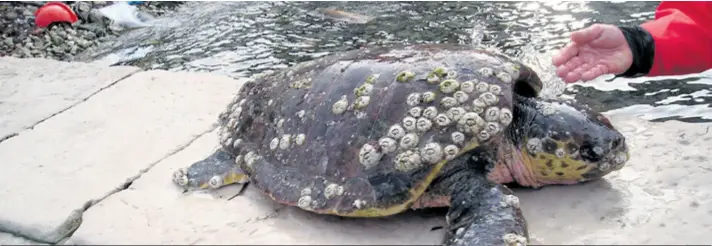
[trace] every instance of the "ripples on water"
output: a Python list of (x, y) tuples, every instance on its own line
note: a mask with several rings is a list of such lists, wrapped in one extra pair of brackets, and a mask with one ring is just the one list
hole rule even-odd
[[(602, 78), (592, 83), (565, 86), (554, 74), (549, 60), (552, 53), (567, 42), (569, 32), (594, 23), (626, 24), (635, 25), (653, 18), (653, 11), (659, 2), (626, 2), (622, 3), (602, 2), (188, 2), (180, 11), (156, 21), (156, 27), (134, 30), (93, 52), (84, 55), (84, 60), (100, 60), (111, 64), (132, 65), (150, 69), (215, 72), (238, 78), (243, 78), (288, 67), (296, 63), (321, 57), (334, 52), (356, 49), (364, 45), (383, 45), (429, 43), (454, 43), (495, 47), (507, 54), (521, 59), (535, 68), (545, 82), (544, 96), (567, 94), (587, 103), (598, 110), (618, 113), (642, 115), (649, 120), (664, 120), (675, 119), (692, 122), (709, 121), (712, 117), (709, 100), (712, 96), (712, 79), (696, 77), (674, 77), (651, 80), (631, 79), (616, 79), (614, 84)], [(327, 18), (316, 9), (333, 8), (375, 17), (372, 21), (364, 24), (350, 23)]]

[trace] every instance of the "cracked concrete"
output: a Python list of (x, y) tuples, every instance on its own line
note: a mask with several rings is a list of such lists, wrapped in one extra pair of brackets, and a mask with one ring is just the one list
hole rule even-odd
[(173, 171), (205, 156), (217, 148), (217, 130), (200, 138), (187, 148), (157, 164), (127, 189), (109, 197), (88, 210), (84, 215), (84, 222), (67, 243), (72, 244), (209, 244), (217, 243), (228, 244), (398, 244), (417, 239), (421, 244), (438, 244), (440, 231), (430, 231), (433, 226), (443, 225), (441, 219), (430, 219), (420, 216), (395, 216), (391, 218), (350, 220), (312, 214), (274, 203), (256, 190), (248, 187), (243, 194), (228, 201), (241, 187), (237, 185), (225, 187), (214, 193), (198, 192), (184, 194), (171, 181), (171, 175)]
[[(612, 120), (627, 137), (634, 154), (628, 166), (602, 180), (581, 185), (548, 187), (539, 190), (517, 189), (535, 244), (709, 244), (712, 238), (709, 234), (712, 215), (711, 164), (705, 155), (712, 149), (712, 134), (707, 131), (712, 124), (692, 124), (673, 121), (664, 123), (652, 123), (629, 116), (613, 116)], [(248, 188), (244, 194), (229, 201), (225, 199), (239, 191), (240, 186), (229, 186), (212, 193), (202, 192), (184, 194), (172, 184), (169, 176), (174, 171), (204, 157), (216, 148), (217, 134), (213, 132), (202, 137), (184, 150), (156, 165), (127, 189), (104, 200), (85, 213), (84, 222), (68, 242), (75, 244), (117, 243), (122, 244), (379, 244), (439, 244), (443, 231), (432, 229), (444, 226), (444, 214), (418, 211), (381, 219), (347, 219), (312, 214), (295, 208), (276, 204), (254, 189)]]
[[(85, 94), (89, 98), (62, 112), (62, 106), (43, 115), (48, 119), (31, 128), (26, 123), (21, 134), (0, 143), (0, 158), (5, 168), (0, 177), (0, 230), (14, 234), (0, 233), (0, 244), (64, 243), (69, 244), (369, 244), (440, 244), (445, 223), (443, 211), (413, 211), (387, 218), (369, 219), (350, 219), (319, 215), (274, 203), (255, 189), (248, 187), (243, 195), (232, 198), (241, 188), (235, 184), (212, 192), (183, 193), (170, 182), (172, 172), (206, 156), (217, 147), (217, 135), (212, 123), (242, 83), (221, 76), (205, 74), (152, 71), (136, 73), (93, 95)], [(537, 190), (517, 189), (535, 244), (707, 244), (711, 242), (712, 206), (712, 164), (708, 158), (712, 145), (711, 124), (694, 124), (677, 122), (651, 123), (632, 116), (614, 115), (611, 120), (627, 137), (632, 149), (632, 159), (626, 167), (602, 180), (581, 185), (549, 187)], [(72, 64), (78, 68), (87, 64)]]
[[(195, 73), (175, 73), (164, 71), (148, 71), (134, 74), (84, 101), (24, 131), (19, 135), (0, 143), (0, 155), (3, 161), (4, 172), (0, 173), (0, 201), (0, 231), (7, 232), (45, 243), (55, 243), (71, 234), (81, 223), (84, 210), (107, 195), (122, 189), (131, 179), (162, 159), (183, 147), (195, 138), (212, 128), (218, 113), (223, 110), (215, 105), (226, 105), (238, 85), (237, 81), (223, 76)], [(74, 70), (81, 71), (84, 64), (76, 64)], [(84, 70), (99, 69), (88, 65)], [(33, 68), (41, 71), (45, 67), (39, 66)], [(28, 69), (25, 65), (15, 70)], [(46, 77), (53, 78), (53, 74), (47, 73)], [(69, 85), (65, 90), (75, 90)], [(71, 95), (79, 92), (66, 92)], [(42, 101), (41, 97), (32, 100)], [(14, 71), (9, 68), (9, 75)]]
[(30, 240), (25, 238), (12, 235), (12, 234), (0, 232), (0, 245), (49, 245), (47, 244), (38, 242)]
[(34, 58), (24, 59), (9, 57), (0, 57), (0, 142), (8, 138), (13, 137), (23, 130), (31, 128), (38, 123), (52, 116), (65, 110), (118, 81), (141, 70), (139, 68), (122, 66), (107, 67), (89, 63), (73, 63)]

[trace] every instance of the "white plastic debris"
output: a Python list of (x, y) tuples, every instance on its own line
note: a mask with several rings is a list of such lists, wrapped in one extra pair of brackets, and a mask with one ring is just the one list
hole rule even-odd
[(132, 28), (149, 27), (151, 25), (143, 21), (139, 16), (146, 18), (147, 14), (139, 12), (136, 6), (129, 5), (128, 2), (118, 1), (111, 5), (98, 9), (99, 12), (104, 16), (112, 20), (113, 24), (118, 25), (125, 27)]

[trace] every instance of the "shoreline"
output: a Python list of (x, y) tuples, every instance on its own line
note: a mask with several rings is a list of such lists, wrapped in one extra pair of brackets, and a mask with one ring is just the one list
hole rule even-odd
[[(0, 31), (0, 57), (7, 56), (19, 58), (44, 58), (62, 61), (74, 61), (76, 56), (84, 51), (97, 46), (103, 42), (120, 36), (125, 29), (112, 25), (110, 20), (99, 13), (98, 9), (113, 4), (109, 1), (83, 1), (69, 2), (68, 4), (75, 12), (79, 20), (71, 25), (63, 23), (54, 24), (46, 28), (38, 29), (34, 22), (34, 12), (45, 3), (33, 0), (33, 2), (0, 2), (0, 26), (4, 27)], [(184, 2), (172, 1), (157, 1), (155, 2), (147, 2), (137, 6), (138, 10), (153, 17), (160, 17), (177, 9)]]

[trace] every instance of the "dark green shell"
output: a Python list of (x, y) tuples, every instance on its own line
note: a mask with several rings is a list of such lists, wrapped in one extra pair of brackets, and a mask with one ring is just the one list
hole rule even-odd
[(397, 212), (422, 194), (422, 187), (427, 187), (442, 165), (465, 150), (496, 138), (512, 120), (512, 94), (514, 90), (534, 97), (542, 87), (535, 73), (525, 66), (502, 56), (464, 46), (442, 45), (420, 45), (398, 48), (369, 48), (345, 52), (297, 65), (292, 68), (246, 83), (220, 118), (222, 147), (236, 156), (238, 165), (250, 175), (252, 184), (282, 203), (295, 205), (315, 212), (357, 216), (377, 216)]

